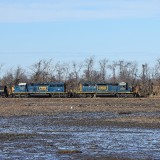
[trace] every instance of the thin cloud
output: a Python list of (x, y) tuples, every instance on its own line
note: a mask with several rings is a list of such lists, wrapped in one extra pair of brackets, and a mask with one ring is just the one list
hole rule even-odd
[(159, 11), (160, 1), (158, 0), (75, 0), (47, 0), (43, 1), (39, 0), (33, 0), (35, 1), (26, 0), (22, 1), (17, 0), (0, 3), (0, 23), (7, 22), (9, 23), (14, 22), (45, 22), (62, 21), (75, 20), (73, 21), (86, 20), (108, 19), (141, 18), (153, 18), (151, 17), (160, 18), (160, 9)]

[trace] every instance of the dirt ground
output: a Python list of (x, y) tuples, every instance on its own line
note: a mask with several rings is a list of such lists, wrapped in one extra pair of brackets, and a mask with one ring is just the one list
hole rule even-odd
[(15, 116), (42, 115), (53, 115), (58, 113), (77, 112), (102, 112), (106, 112), (110, 113), (114, 115), (109, 118), (105, 118), (105, 117), (94, 120), (95, 119), (87, 119), (87, 118), (79, 120), (69, 121), (61, 121), (58, 123), (63, 123), (66, 125), (105, 125), (112, 125), (126, 127), (136, 127), (159, 128), (160, 124), (160, 98), (0, 98), (0, 116), (5, 117)]
[[(56, 155), (58, 160), (65, 159), (100, 160), (124, 160), (141, 159), (153, 159), (156, 157), (159, 159), (159, 144), (158, 140), (160, 121), (160, 98), (155, 98), (0, 98), (0, 116), (1, 120), (0, 135), (0, 159), (11, 158), (16, 157), (20, 159), (30, 156), (31, 160), (38, 154), (40, 155), (37, 159)], [(126, 154), (125, 149), (130, 145), (130, 149)], [(119, 155), (118, 150), (125, 154), (123, 159), (123, 155)], [(125, 137), (126, 144), (120, 139)], [(142, 139), (144, 143), (144, 146), (139, 143)], [(150, 152), (146, 151), (147, 146), (149, 148)], [(146, 154), (151, 154), (149, 158)], [(107, 147), (111, 147), (106, 150), (106, 143)], [(116, 154), (109, 155), (113, 152)], [(138, 154), (137, 158), (134, 154)], [(109, 131), (105, 130), (107, 127)], [(70, 150), (67, 149), (69, 146)], [(147, 137), (145, 142), (145, 137)]]

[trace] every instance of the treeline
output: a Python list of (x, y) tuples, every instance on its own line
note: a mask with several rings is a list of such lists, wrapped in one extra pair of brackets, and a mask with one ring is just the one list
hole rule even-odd
[[(41, 82), (51, 82), (56, 81), (61, 82), (65, 82), (69, 85), (67, 87), (70, 89), (76, 89), (81, 81), (82, 82), (112, 83), (123, 82), (127, 82), (133, 86), (137, 86), (137, 87), (141, 92), (141, 94), (145, 95), (149, 95), (151, 94), (156, 95), (160, 94), (160, 59), (156, 59), (155, 66), (151, 68), (148, 64), (142, 64), (140, 68), (137, 62), (121, 60), (111, 62), (107, 59), (103, 59), (97, 62), (95, 61), (94, 56), (86, 59), (82, 62), (77, 63), (77, 62), (68, 63), (54, 62), (52, 59), (48, 60), (40, 60), (32, 65), (26, 70), (19, 66), (6, 72), (3, 77), (0, 78), (1, 85), (6, 85), (9, 87), (16, 85), (20, 82), (25, 82), (29, 83), (34, 82), (38, 83)], [(1, 64), (0, 70), (3, 72), (3, 68)]]

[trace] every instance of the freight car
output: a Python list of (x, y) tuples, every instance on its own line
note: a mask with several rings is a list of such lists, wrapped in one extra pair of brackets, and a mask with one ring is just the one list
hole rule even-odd
[(0, 97), (8, 97), (8, 91), (7, 86), (0, 86)]
[(67, 97), (66, 86), (65, 88), (65, 83), (61, 82), (52, 82), (50, 83), (27, 83), (29, 84), (25, 83), (20, 83), (16, 86), (13, 89), (12, 93), (12, 97), (25, 97), (40, 96), (57, 97)]
[(76, 89), (76, 91), (72, 91), (66, 90), (66, 84), (62, 82), (52, 82), (48, 83), (21, 83), (14, 87), (12, 93), (12, 97), (26, 97), (39, 96), (58, 97), (66, 97), (70, 98), (75, 97), (73, 98), (86, 97), (106, 97), (110, 96), (119, 97), (133, 97), (138, 95), (134, 92), (133, 87), (128, 85), (129, 84), (124, 82), (118, 83), (82, 83), (79, 85), (79, 89)]

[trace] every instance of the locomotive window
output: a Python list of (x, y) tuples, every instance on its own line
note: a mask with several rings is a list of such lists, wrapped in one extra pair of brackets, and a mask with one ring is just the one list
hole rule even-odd
[(50, 87), (63, 87), (63, 85), (61, 84), (51, 84)]
[(18, 87), (21, 89), (24, 90), (26, 87), (26, 85), (22, 85)]
[(91, 87), (96, 85), (93, 84), (83, 84), (83, 86), (88, 86)]
[(112, 84), (112, 86), (118, 86), (118, 84)]
[(57, 87), (63, 87), (63, 85), (61, 84), (57, 84)]
[(83, 84), (83, 86), (89, 86), (89, 84)]
[(121, 90), (125, 90), (126, 89), (126, 85), (121, 85), (120, 88), (121, 86)]
[(56, 85), (52, 84), (51, 83), (50, 87), (56, 87)]
[(39, 86), (48, 86), (50, 84), (45, 84), (41, 83), (43, 84), (36, 84)]

